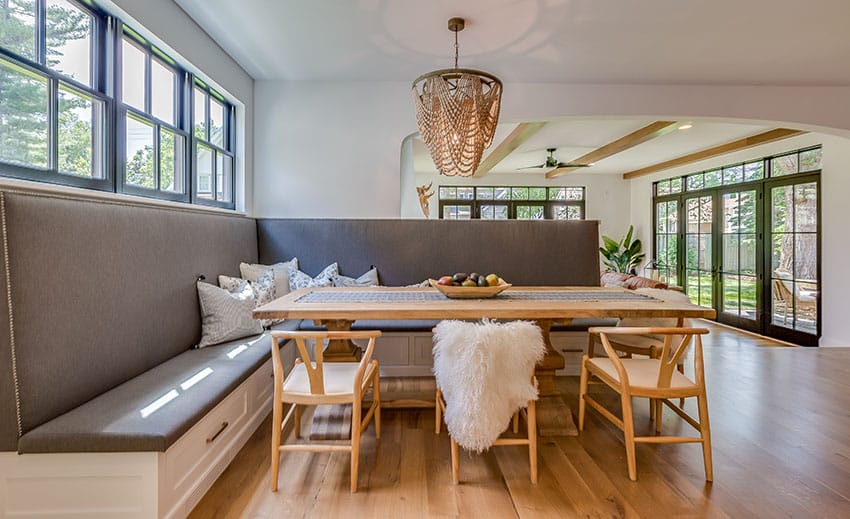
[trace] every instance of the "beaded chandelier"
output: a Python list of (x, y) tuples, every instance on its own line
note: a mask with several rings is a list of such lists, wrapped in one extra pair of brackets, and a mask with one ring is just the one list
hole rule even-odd
[(457, 33), (464, 29), (465, 21), (461, 18), (453, 18), (448, 21), (448, 29), (455, 33), (455, 68), (438, 70), (422, 75), (413, 82), (412, 92), (416, 111), (417, 124), (421, 135), (439, 172), (448, 176), (471, 176), (479, 166), (484, 150), (491, 145), (499, 117), (502, 84), (499, 79), (488, 73), (476, 70), (458, 68), (458, 48)]

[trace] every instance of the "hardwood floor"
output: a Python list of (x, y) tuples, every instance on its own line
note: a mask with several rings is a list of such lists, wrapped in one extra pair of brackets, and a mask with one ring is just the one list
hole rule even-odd
[[(699, 445), (637, 445), (638, 482), (629, 482), (621, 431), (590, 410), (584, 433), (574, 438), (540, 438), (539, 485), (530, 485), (526, 449), (519, 447), (499, 447), (481, 455), (461, 454), (461, 485), (452, 486), (448, 435), (433, 433), (434, 410), (384, 410), (381, 440), (376, 443), (372, 427), (364, 435), (360, 466), (360, 493), (349, 494), (349, 455), (342, 453), (285, 453), (281, 461), (280, 491), (269, 492), (270, 420), (263, 424), (190, 516), (198, 518), (347, 517), (649, 517), (847, 517), (850, 512), (850, 349), (791, 348), (721, 326), (709, 325), (711, 333), (704, 341), (714, 460), (715, 483), (705, 483)], [(578, 377), (559, 378), (559, 385), (574, 413), (577, 406)], [(636, 431), (649, 432), (648, 406), (642, 399), (635, 404)], [(667, 409), (664, 416), (664, 432), (687, 432), (688, 426)], [(590, 389), (610, 409), (620, 412), (613, 393), (598, 385)], [(695, 413), (694, 398), (685, 407)]]

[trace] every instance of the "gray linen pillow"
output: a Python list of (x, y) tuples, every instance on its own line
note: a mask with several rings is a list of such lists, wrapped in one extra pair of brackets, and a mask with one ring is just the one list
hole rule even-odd
[(274, 270), (274, 298), (282, 297), (290, 292), (289, 279), (289, 269), (292, 268), (298, 269), (298, 259), (295, 257), (286, 262), (281, 262), (271, 265), (240, 263), (240, 273), (242, 278), (252, 282), (256, 282), (264, 274), (269, 270)]
[[(274, 292), (275, 288), (275, 271), (270, 269), (260, 276), (256, 282), (252, 282), (244, 279), (221, 275), (219, 277), (219, 286), (231, 293), (241, 292), (244, 288), (243, 284), (247, 283), (251, 288), (254, 294), (255, 300), (255, 304), (254, 308), (261, 306), (274, 300), (275, 296)], [(273, 319), (261, 319), (260, 322), (265, 329), (284, 321)]]
[(254, 294), (249, 284), (245, 282), (237, 293), (232, 293), (208, 283), (198, 282), (197, 287), (202, 320), (202, 337), (196, 348), (201, 348), (248, 336), (262, 333), (263, 329), (259, 321), (254, 320), (252, 316), (255, 300)]
[(332, 280), (333, 286), (338, 287), (370, 287), (379, 285), (379, 281), (377, 269), (374, 267), (359, 277), (355, 278), (339, 275), (333, 277)]

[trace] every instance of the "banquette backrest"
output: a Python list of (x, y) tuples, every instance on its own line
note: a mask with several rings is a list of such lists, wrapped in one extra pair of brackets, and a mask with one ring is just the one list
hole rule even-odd
[(251, 218), (7, 191), (0, 191), (3, 266), (0, 270), (0, 289), (5, 296), (0, 302), (0, 451), (15, 451), (18, 436), (190, 348), (200, 339), (200, 316), (195, 281), (201, 273), (213, 284), (219, 274), (237, 275), (240, 261), (257, 261), (256, 224)]
[(483, 274), (494, 272), (515, 285), (554, 285), (599, 286), (598, 221), (510, 221), (476, 220), (470, 221), (363, 219), (257, 219), (260, 262), (272, 263), (297, 256), (302, 270), (313, 276), (331, 262), (338, 261), (341, 274), (356, 277), (376, 265), (383, 285), (406, 285), (420, 282), (431, 277), (475, 270)]

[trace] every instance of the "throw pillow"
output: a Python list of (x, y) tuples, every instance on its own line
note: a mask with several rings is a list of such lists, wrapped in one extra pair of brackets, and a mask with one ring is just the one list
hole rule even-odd
[[(242, 291), (246, 282), (251, 288), (255, 298), (255, 308), (275, 300), (275, 271), (270, 269), (263, 274), (255, 283), (244, 279), (231, 277), (222, 275), (219, 276), (219, 286), (231, 293), (237, 293)], [(269, 319), (261, 319), (260, 322), (264, 328), (268, 328), (279, 323), (283, 320)]]
[(326, 287), (331, 286), (333, 277), (338, 276), (338, 264), (335, 262), (328, 266), (316, 276), (312, 277), (294, 267), (290, 267), (289, 274), (289, 281), (290, 289), (294, 291), (299, 289), (313, 287)]
[(333, 286), (338, 287), (370, 287), (379, 285), (378, 273), (376, 268), (372, 267), (370, 270), (357, 278), (353, 278), (340, 275), (334, 276), (332, 279)]
[(404, 286), (403, 288), (426, 288), (431, 286), (430, 281), (427, 279), (419, 283)]
[(202, 320), (202, 337), (197, 347), (201, 348), (264, 332), (261, 324), (252, 317), (255, 300), (253, 291), (248, 283), (244, 283), (238, 292), (232, 293), (208, 283), (198, 282), (197, 287)]
[(254, 264), (240, 263), (240, 273), (242, 278), (255, 283), (263, 274), (269, 270), (274, 270), (274, 298), (282, 297), (290, 292), (289, 281), (289, 271), (290, 267), (298, 268), (298, 259), (296, 257), (286, 262), (280, 262), (272, 265)]

